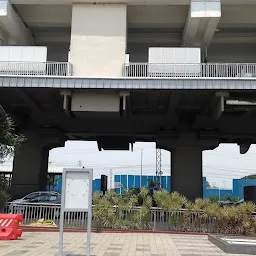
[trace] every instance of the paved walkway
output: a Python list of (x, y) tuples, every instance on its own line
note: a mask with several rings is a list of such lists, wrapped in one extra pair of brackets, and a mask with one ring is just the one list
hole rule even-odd
[[(209, 242), (207, 236), (178, 235), (160, 234), (155, 234), (125, 233), (121, 234), (109, 233), (92, 233), (92, 255), (99, 256), (199, 256), (197, 255), (209, 256), (230, 255), (234, 256), (236, 254), (227, 254)], [(22, 239), (14, 241), (0, 241), (0, 256), (56, 256), (58, 249), (58, 233), (37, 233), (24, 233)], [(80, 256), (85, 255), (85, 233), (66, 233), (64, 237), (65, 251), (64, 255)]]

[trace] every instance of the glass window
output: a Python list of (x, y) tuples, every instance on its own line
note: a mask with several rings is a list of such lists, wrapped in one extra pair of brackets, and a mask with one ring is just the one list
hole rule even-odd
[(57, 198), (57, 196), (50, 196), (49, 201), (55, 201)]
[(33, 199), (39, 195), (39, 193), (32, 193), (23, 198), (26, 200), (30, 200)]
[(38, 201), (40, 202), (45, 201), (49, 201), (49, 196), (45, 195), (41, 195), (43, 196), (40, 196)]

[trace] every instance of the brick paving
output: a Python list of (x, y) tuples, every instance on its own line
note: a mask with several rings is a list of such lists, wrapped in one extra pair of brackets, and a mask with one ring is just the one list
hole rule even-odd
[[(228, 255), (233, 256), (236, 254), (227, 254), (211, 243), (206, 236), (180, 235), (133, 233), (92, 233), (91, 255), (98, 256), (199, 256), (213, 256)], [(14, 241), (0, 241), (0, 256), (56, 256), (58, 251), (58, 241), (59, 237), (58, 233), (35, 233), (37, 232), (30, 233), (24, 232), (21, 239)], [(64, 238), (64, 256), (81, 256), (85, 255), (85, 249), (86, 233), (65, 233)]]

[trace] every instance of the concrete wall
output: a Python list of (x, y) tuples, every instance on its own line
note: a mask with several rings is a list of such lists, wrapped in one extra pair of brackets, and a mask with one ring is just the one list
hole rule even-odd
[(127, 12), (125, 4), (103, 4), (105, 5), (97, 4), (93, 5), (89, 4), (73, 4), (70, 55), (70, 60), (74, 68), (74, 75), (79, 76), (122, 76), (122, 68), (125, 59), (126, 43), (126, 36), (127, 32), (126, 25), (127, 21), (126, 12)]
[(247, 186), (256, 186), (256, 179), (234, 179), (233, 182), (233, 196), (235, 197), (244, 198), (244, 187)]
[(47, 61), (63, 62), (67, 62), (68, 60), (68, 55), (69, 47), (66, 45), (47, 45)]
[[(214, 43), (209, 47), (208, 52), (208, 62), (233, 63), (256, 63), (256, 49), (255, 44), (248, 43), (246, 44), (234, 44), (236, 43), (228, 44), (222, 44)], [(157, 46), (158, 47), (179, 47), (179, 44), (169, 42), (169, 44), (144, 44), (128, 43), (128, 47), (127, 50), (130, 55), (130, 62), (148, 62), (148, 48)]]
[(230, 62), (237, 63), (255, 63), (256, 61), (256, 49), (255, 44), (240, 44), (231, 43), (227, 44), (213, 44), (209, 47), (208, 52), (208, 62), (219, 62), (226, 63)]
[(120, 106), (120, 98), (118, 94), (114, 93), (110, 93), (106, 92), (105, 94), (103, 93), (88, 92), (84, 93), (82, 92), (78, 92), (80, 93), (76, 93), (72, 94), (71, 112), (72, 111), (94, 112), (119, 112)]

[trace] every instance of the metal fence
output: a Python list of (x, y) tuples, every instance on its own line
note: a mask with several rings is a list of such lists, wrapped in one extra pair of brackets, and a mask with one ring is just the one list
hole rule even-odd
[[(196, 212), (189, 212), (184, 210), (169, 212), (165, 211), (160, 208), (156, 208), (152, 207), (149, 215), (143, 220), (145, 224), (139, 225), (138, 229), (166, 231), (173, 231), (182, 232), (182, 231), (211, 233), (216, 231), (215, 222), (214, 218), (207, 217), (200, 213)], [(27, 205), (19, 204), (9, 204), (2, 210), (6, 213), (13, 213), (15, 214), (20, 213), (24, 214), (23, 225), (28, 225), (41, 219), (50, 220), (59, 226), (60, 216), (60, 205), (47, 205), (25, 204)], [(81, 212), (66, 212), (64, 215), (64, 227), (77, 228), (82, 228), (87, 226), (87, 213)], [(136, 207), (128, 211), (122, 211), (122, 215), (123, 221), (127, 219), (134, 213), (139, 211), (141, 207)], [(92, 227), (101, 229), (105, 227), (101, 221), (93, 216)], [(113, 206), (113, 212), (117, 215), (117, 208)]]
[(123, 76), (126, 77), (210, 77), (244, 77), (256, 77), (256, 63), (209, 63), (187, 64), (162, 64), (140, 63), (130, 63), (123, 66)]
[(72, 67), (71, 63), (67, 62), (0, 62), (0, 75), (24, 75), (45, 76), (71, 76), (72, 74)]

